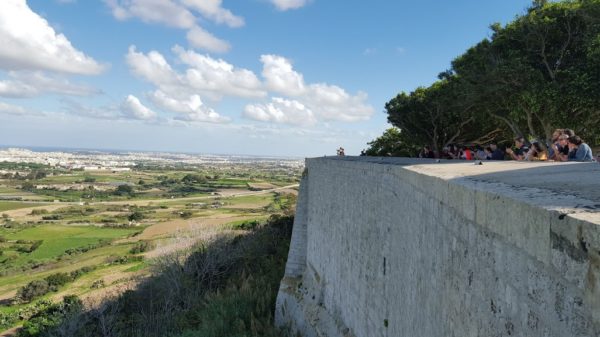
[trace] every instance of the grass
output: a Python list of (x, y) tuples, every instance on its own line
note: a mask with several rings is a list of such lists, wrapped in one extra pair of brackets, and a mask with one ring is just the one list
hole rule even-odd
[(44, 206), (46, 204), (38, 203), (34, 203), (18, 202), (14, 202), (0, 201), (0, 212), (18, 209), (25, 208), (40, 206)]
[(14, 188), (8, 187), (0, 186), (0, 194), (6, 194), (8, 193), (12, 194), (21, 192), (23, 191)]
[(104, 228), (92, 226), (72, 226), (50, 225), (39, 226), (25, 229), (15, 233), (10, 233), (5, 235), (6, 240), (43, 240), (41, 246), (33, 252), (28, 254), (20, 254), (19, 258), (13, 261), (13, 265), (18, 266), (26, 263), (31, 260), (41, 261), (53, 259), (59, 257), (68, 249), (80, 248), (98, 244), (103, 240), (111, 240), (123, 237), (140, 230), (139, 228), (128, 228), (124, 229), (108, 228)]
[(108, 256), (122, 256), (127, 254), (134, 244), (125, 244), (123, 245), (114, 245), (103, 247), (89, 251), (80, 255), (75, 256), (67, 260), (60, 261), (55, 264), (52, 269), (46, 270), (38, 270), (27, 273), (21, 273), (9, 276), (0, 277), (0, 292), (6, 293), (16, 289), (34, 279), (41, 279), (51, 274), (62, 272), (70, 272), (85, 266), (95, 266), (104, 264)]
[(231, 205), (244, 204), (251, 204), (255, 203), (261, 205), (267, 202), (272, 202), (274, 195), (273, 193), (269, 193), (265, 194), (253, 195), (234, 197), (229, 197), (222, 199)]
[[(283, 336), (281, 332), (273, 327), (273, 315), (276, 296), (285, 266), (291, 232), (292, 217), (273, 217), (265, 224), (246, 234), (221, 237), (208, 243), (199, 245), (186, 261), (178, 259), (166, 259), (156, 267), (156, 274), (146, 279), (134, 290), (123, 293), (119, 298), (107, 300), (99, 309), (79, 310), (76, 315), (57, 315), (53, 312), (41, 313), (43, 319), (26, 323), (34, 333), (22, 335), (28, 337), (52, 335), (54, 329), (60, 335), (89, 337), (102, 335), (107, 322), (111, 322), (111, 335), (126, 337), (157, 337), (161, 336), (184, 337), (269, 337)], [(85, 325), (76, 324), (83, 321)]]

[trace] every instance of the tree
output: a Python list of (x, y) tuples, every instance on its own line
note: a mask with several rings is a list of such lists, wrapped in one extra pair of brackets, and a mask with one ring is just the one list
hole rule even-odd
[(132, 195), (134, 192), (133, 187), (129, 185), (123, 184), (124, 185), (119, 185), (115, 191), (114, 194), (122, 196), (125, 195)]
[(361, 156), (391, 156), (410, 157), (415, 155), (418, 151), (419, 147), (412, 144), (406, 140), (400, 129), (393, 127), (386, 130), (383, 135), (368, 143), (369, 147), (361, 152)]
[(389, 122), (400, 129), (407, 144), (417, 146), (429, 145), (436, 151), (451, 143), (466, 144), (481, 144), (493, 141), (505, 141), (517, 136), (549, 140), (555, 128), (570, 128), (592, 145), (600, 144), (600, 49), (600, 0), (579, 0), (555, 2), (539, 0), (533, 2), (527, 12), (506, 25), (491, 24), (492, 36), (479, 42), (454, 60), (450, 69), (440, 73), (439, 80), (428, 87), (420, 87), (409, 93), (401, 92), (386, 104)]
[(207, 181), (205, 177), (201, 175), (197, 174), (186, 174), (181, 180), (182, 183), (187, 184), (197, 184), (206, 183)]

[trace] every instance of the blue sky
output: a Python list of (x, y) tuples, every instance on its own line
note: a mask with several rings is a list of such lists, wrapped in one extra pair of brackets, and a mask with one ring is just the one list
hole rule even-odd
[(489, 25), (495, 22), (506, 23), (525, 11), (530, 0), (383, 1), (326, 0), (1, 0), (0, 6), (0, 78), (0, 144), (7, 145), (264, 155), (311, 156), (334, 154), (337, 147), (343, 146), (348, 154), (356, 154), (387, 128), (384, 104), (400, 91), (408, 91), (435, 81), (438, 73), (448, 68), (452, 59), (490, 34)]

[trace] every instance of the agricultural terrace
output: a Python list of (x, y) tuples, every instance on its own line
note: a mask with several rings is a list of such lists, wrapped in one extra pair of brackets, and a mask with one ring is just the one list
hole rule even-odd
[(0, 163), (0, 236), (0, 328), (7, 330), (21, 324), (40, 310), (68, 295), (76, 295), (88, 302), (97, 302), (105, 296), (134, 286), (140, 279), (152, 273), (153, 259), (190, 247), (197, 241), (224, 231), (241, 233), (254, 228), (273, 214), (292, 214), (295, 206), (300, 169), (291, 172), (289, 168), (253, 166), (249, 164), (206, 165), (170, 167), (141, 164), (129, 172), (71, 170), (35, 164), (13, 163)]

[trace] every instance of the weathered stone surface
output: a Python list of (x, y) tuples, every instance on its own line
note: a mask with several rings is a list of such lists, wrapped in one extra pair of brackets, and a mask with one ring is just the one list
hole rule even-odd
[(596, 163), (542, 163), (486, 162), (478, 166), (471, 162), (374, 158), (334, 157), (307, 159), (307, 173), (302, 182), (288, 263), (277, 301), (276, 324), (308, 336), (348, 337), (387, 336), (427, 337), (446, 336), (600, 336), (600, 166)]

